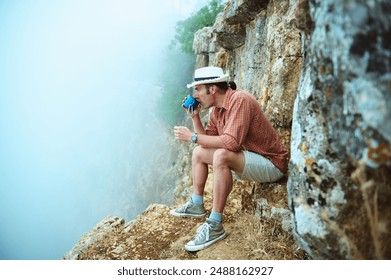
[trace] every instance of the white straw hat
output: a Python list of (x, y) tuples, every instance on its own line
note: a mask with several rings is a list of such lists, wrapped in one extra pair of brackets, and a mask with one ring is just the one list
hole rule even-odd
[(214, 67), (210, 66), (212, 67), (205, 67), (197, 69), (195, 71), (194, 79), (193, 83), (187, 85), (187, 88), (190, 88), (200, 84), (208, 84), (213, 83), (228, 82), (229, 78), (229, 74), (224, 74), (222, 68), (218, 67)]

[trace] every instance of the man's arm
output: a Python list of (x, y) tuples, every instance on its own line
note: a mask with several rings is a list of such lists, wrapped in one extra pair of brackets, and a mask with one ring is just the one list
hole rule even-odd
[(194, 130), (199, 134), (204, 134), (206, 133), (204, 128), (202, 124), (202, 122), (198, 113), (191, 116), (193, 124)]
[(191, 131), (191, 130), (186, 127), (182, 126), (175, 126), (174, 129), (175, 139), (186, 142), (191, 142), (191, 138), (196, 131), (197, 135), (198, 134), (196, 143), (203, 147), (212, 148), (224, 148), (224, 145), (220, 136), (216, 135), (207, 135), (199, 114), (199, 109), (196, 109), (191, 116), (193, 124), (194, 130), (195, 132)]
[(210, 148), (218, 149), (219, 148), (225, 148), (225, 147), (220, 136), (215, 135), (211, 135), (201, 134), (202, 135), (198, 135), (197, 143), (201, 146), (203, 147)]
[[(197, 143), (198, 144), (204, 147), (211, 148), (224, 148), (224, 146), (220, 136), (202, 134), (198, 134)], [(191, 142), (191, 138), (193, 135), (195, 133), (188, 128), (183, 126), (175, 126), (174, 129), (174, 134), (176, 139), (182, 141), (187, 142)]]

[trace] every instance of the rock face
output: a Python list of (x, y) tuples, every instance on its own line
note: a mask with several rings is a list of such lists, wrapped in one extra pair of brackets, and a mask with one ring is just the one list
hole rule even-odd
[(293, 115), (290, 172), (288, 187), (295, 236), (302, 246), (313, 258), (340, 259), (360, 259), (391, 258), (391, 145), (391, 71), (391, 22), (390, 18), (391, 6), (390, 1), (360, 1), (354, 0), (342, 2), (329, 0), (321, 1), (310, 1), (309, 10), (312, 22), (312, 30), (304, 30), (308, 24), (301, 22), (303, 31), (305, 56), (303, 70)]

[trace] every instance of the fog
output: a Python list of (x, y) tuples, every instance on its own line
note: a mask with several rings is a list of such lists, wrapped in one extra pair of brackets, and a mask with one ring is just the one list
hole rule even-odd
[(151, 165), (167, 147), (165, 129), (154, 117), (155, 100), (159, 93), (158, 75), (164, 68), (162, 54), (173, 36), (175, 23), (187, 17), (205, 1), (182, 0), (98, 1), (0, 0), (0, 259), (60, 259), (82, 236), (107, 215), (116, 215), (129, 220), (144, 209), (154, 198), (145, 194), (145, 189), (139, 189), (141, 177), (152, 174), (156, 179), (164, 176), (161, 169)]

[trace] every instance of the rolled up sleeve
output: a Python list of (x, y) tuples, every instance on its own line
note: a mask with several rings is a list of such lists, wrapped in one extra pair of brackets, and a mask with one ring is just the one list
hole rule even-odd
[(227, 149), (234, 152), (239, 152), (241, 149), (241, 147), (233, 136), (228, 134), (224, 134), (220, 136), (220, 137), (226, 149)]

